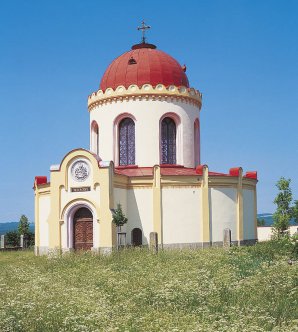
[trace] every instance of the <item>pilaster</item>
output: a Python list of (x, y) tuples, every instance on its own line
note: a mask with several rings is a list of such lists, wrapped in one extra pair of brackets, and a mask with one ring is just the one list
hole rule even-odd
[(156, 165), (153, 169), (154, 174), (153, 187), (153, 231), (157, 233), (158, 235), (158, 244), (162, 246), (163, 245), (162, 226), (162, 205), (161, 198), (162, 200), (161, 187), (161, 175), (160, 166)]
[(113, 163), (110, 163), (109, 167), (100, 169), (100, 174), (100, 201), (99, 218), (100, 228), (99, 226), (100, 232), (99, 236), (100, 242), (100, 248), (111, 248), (116, 245), (116, 230), (115, 226), (112, 221), (113, 216), (112, 213), (112, 209), (114, 209), (114, 201), (113, 182), (113, 178), (114, 172)]
[(36, 180), (35, 179), (34, 188), (35, 204), (34, 213), (35, 231), (35, 254), (37, 255), (39, 254), (40, 240), (40, 230), (39, 223), (40, 225), (39, 218), (39, 189), (38, 189)]
[(259, 238), (258, 237), (257, 230), (257, 194), (256, 185), (254, 188), (254, 229), (255, 239)]
[(209, 183), (208, 185), (209, 178), (209, 174), (208, 167), (209, 166), (205, 165), (202, 168), (202, 172), (201, 193), (201, 204), (202, 226), (202, 243), (203, 247), (206, 246), (210, 246), (211, 241), (210, 236), (210, 224), (209, 203)]
[(243, 241), (243, 184), (242, 186), (243, 171), (241, 167), (240, 166), (238, 175), (237, 194), (237, 235), (238, 245), (242, 245), (241, 244)]
[(51, 172), (51, 208), (48, 220), (49, 232), (49, 250), (53, 252), (57, 250), (61, 250), (61, 242), (60, 229), (61, 227), (60, 222), (61, 206), (60, 201), (61, 203), (61, 190), (60, 186), (61, 180), (61, 174), (53, 172)]

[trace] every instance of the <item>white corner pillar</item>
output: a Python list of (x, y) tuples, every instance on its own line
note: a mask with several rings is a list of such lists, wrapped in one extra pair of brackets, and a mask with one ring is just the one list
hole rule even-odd
[(239, 169), (238, 179), (237, 190), (237, 238), (238, 244), (239, 246), (243, 244), (243, 184), (242, 186), (243, 171), (241, 167)]
[(210, 246), (211, 242), (210, 235), (210, 224), (209, 203), (209, 174), (208, 167), (207, 165), (203, 165), (202, 170), (201, 191), (201, 206), (202, 226), (202, 230), (201, 228), (202, 236), (202, 247), (206, 247)]
[(156, 165), (153, 169), (154, 174), (152, 175), (154, 176), (153, 183), (153, 231), (157, 233), (158, 241), (158, 243), (162, 248), (163, 244), (162, 223), (162, 206), (161, 179), (161, 173), (160, 166)]
[(100, 212), (99, 216), (100, 222), (100, 231), (99, 238), (100, 250), (104, 253), (111, 252), (113, 247), (116, 246), (116, 228), (112, 221), (113, 217), (112, 213), (112, 209), (114, 209), (114, 198), (113, 185), (114, 169), (112, 161), (109, 166), (110, 167), (101, 168), (100, 173), (101, 180), (100, 187)]

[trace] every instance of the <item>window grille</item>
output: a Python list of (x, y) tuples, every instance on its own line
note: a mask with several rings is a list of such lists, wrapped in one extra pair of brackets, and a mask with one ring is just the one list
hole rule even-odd
[(167, 117), (163, 119), (161, 126), (161, 163), (164, 164), (176, 164), (176, 125), (172, 118)]
[(133, 120), (129, 118), (125, 118), (120, 122), (119, 127), (119, 165), (134, 165), (135, 163), (135, 125)]

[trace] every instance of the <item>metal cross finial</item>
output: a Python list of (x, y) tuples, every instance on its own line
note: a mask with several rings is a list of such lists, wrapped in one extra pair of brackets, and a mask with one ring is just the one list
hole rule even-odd
[(151, 26), (146, 25), (143, 19), (142, 24), (142, 26), (137, 28), (137, 30), (141, 30), (142, 32), (142, 43), (146, 43), (146, 39), (145, 34), (146, 30), (147, 30), (151, 28)]

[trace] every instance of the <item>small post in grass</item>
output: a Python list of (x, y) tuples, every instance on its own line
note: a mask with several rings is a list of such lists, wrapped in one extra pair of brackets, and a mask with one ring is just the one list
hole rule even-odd
[(1, 235), (1, 249), (5, 249), (5, 235)]
[(126, 246), (126, 232), (124, 232), (122, 231), (121, 226), (117, 226), (117, 250)]
[(20, 235), (20, 246), (23, 250), (24, 248), (24, 235), (22, 235), (24, 234)]
[(229, 228), (225, 228), (227, 229), (224, 229), (223, 234), (223, 247), (225, 248), (229, 248), (231, 245), (231, 230)]
[(150, 235), (150, 250), (154, 253), (158, 253), (158, 233), (156, 232), (151, 232)]

